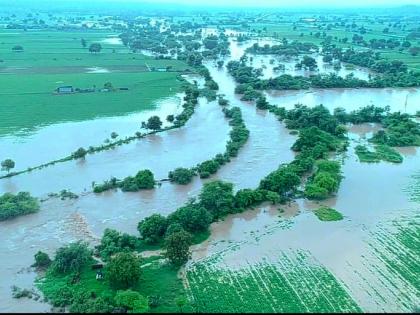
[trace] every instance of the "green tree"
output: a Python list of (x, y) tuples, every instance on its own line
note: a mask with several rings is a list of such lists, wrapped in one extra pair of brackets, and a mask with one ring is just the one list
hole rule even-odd
[(147, 123), (146, 126), (147, 129), (156, 130), (160, 130), (162, 125), (162, 123), (159, 117), (157, 116), (153, 116), (149, 118)]
[(167, 217), (168, 224), (178, 223), (187, 231), (193, 233), (202, 231), (206, 230), (212, 221), (212, 216), (202, 205), (190, 203), (185, 206), (181, 207)]
[(86, 48), (87, 44), (86, 40), (83, 38), (81, 38), (81, 44), (83, 48)]
[(140, 260), (132, 253), (122, 252), (115, 255), (106, 266), (106, 275), (109, 279), (110, 283), (114, 288), (125, 289), (132, 287), (136, 285), (140, 279), (141, 275)]
[(60, 248), (56, 252), (55, 257), (53, 262), (51, 266), (53, 271), (59, 273), (63, 274), (71, 272), (80, 272), (81, 270), (91, 259), (92, 252), (88, 247), (87, 243), (79, 241)]
[(192, 170), (187, 168), (185, 168), (179, 167), (181, 168), (177, 168), (173, 171), (170, 171), (168, 175), (169, 178), (171, 182), (176, 182), (174, 183), (185, 185), (191, 182), (192, 179), (195, 174), (196, 173)]
[(222, 216), (232, 212), (234, 203), (233, 188), (233, 184), (217, 180), (211, 182), (205, 183), (199, 196), (200, 204), (212, 214), (215, 219), (222, 217)]
[(181, 230), (182, 231), (175, 232), (169, 235), (165, 239), (165, 246), (166, 250), (165, 257), (167, 257), (172, 264), (179, 266), (187, 262), (191, 255), (189, 248), (192, 243), (192, 239), (191, 234), (185, 231)]
[(134, 177), (130, 176), (125, 178), (122, 182), (120, 187), (124, 191), (137, 191), (141, 189), (153, 189), (155, 185), (154, 175), (151, 171), (146, 169), (147, 170), (142, 170), (137, 173)]
[(145, 242), (150, 244), (159, 242), (159, 241), (164, 235), (167, 229), (168, 223), (166, 218), (159, 214), (154, 214), (139, 222), (137, 228), (139, 232), (141, 237)]
[(269, 108), (269, 104), (264, 96), (262, 96), (258, 98), (256, 102), (256, 107), (261, 110), (267, 110)]
[(148, 303), (149, 305), (148, 299), (140, 294), (139, 292), (130, 289), (123, 291), (118, 291), (114, 298), (115, 304), (123, 308), (130, 313), (146, 313), (149, 309)]
[(102, 49), (102, 48), (101, 44), (97, 43), (92, 43), (89, 48), (89, 52), (94, 53), (99, 53)]
[(84, 148), (81, 147), (72, 154), (73, 158), (77, 159), (81, 158), (84, 158), (86, 156), (87, 152)]
[(1, 169), (6, 171), (8, 172), (15, 167), (15, 162), (11, 159), (5, 159), (5, 160), (1, 162)]

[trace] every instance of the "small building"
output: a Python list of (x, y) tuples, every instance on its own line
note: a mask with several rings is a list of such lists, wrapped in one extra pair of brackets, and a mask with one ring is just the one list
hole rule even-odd
[(73, 93), (74, 91), (73, 87), (71, 86), (61, 86), (63, 87), (58, 87), (56, 90), (57, 93), (62, 94)]

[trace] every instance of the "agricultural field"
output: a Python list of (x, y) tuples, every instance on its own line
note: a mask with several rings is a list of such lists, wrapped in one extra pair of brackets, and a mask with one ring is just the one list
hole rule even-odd
[[(98, 117), (113, 117), (154, 108), (157, 100), (174, 95), (179, 91), (180, 83), (177, 77), (179, 72), (187, 69), (186, 64), (175, 60), (159, 60), (139, 54), (130, 53), (121, 43), (116, 35), (108, 32), (79, 32), (40, 31), (0, 30), (2, 40), (0, 46), (0, 80), (2, 88), (0, 92), (0, 116), (5, 118), (0, 121), (0, 136), (18, 132), (30, 132), (39, 127), (63, 122), (91, 120)], [(58, 95), (54, 93), (56, 88), (69, 85), (79, 89), (102, 88), (109, 81), (114, 88), (125, 88), (129, 90), (109, 93), (100, 92), (66, 95)], [(99, 53), (91, 53), (80, 44), (83, 37), (88, 45), (100, 42), (104, 49)], [(161, 72), (149, 71), (153, 68), (170, 68), (172, 72)], [(12, 49), (16, 45), (21, 45), (25, 51), (15, 53)]]
[[(360, 309), (344, 288), (327, 269), (315, 261), (309, 253), (301, 251), (295, 252), (291, 251), (280, 253), (277, 263), (261, 263), (237, 270), (231, 270), (213, 266), (205, 262), (200, 262), (190, 266), (187, 272), (188, 289), (194, 304), (199, 312), (226, 312), (230, 313), (243, 312), (273, 313), (308, 312), (360, 312)], [(212, 295), (212, 299), (207, 298)]]

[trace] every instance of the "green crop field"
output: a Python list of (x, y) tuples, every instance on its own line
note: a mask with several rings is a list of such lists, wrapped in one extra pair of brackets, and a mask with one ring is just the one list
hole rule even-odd
[[(188, 68), (184, 62), (176, 60), (159, 60), (130, 51), (122, 44), (111, 44), (105, 40), (113, 37), (117, 34), (98, 31), (39, 31), (1, 30), (0, 39), (0, 136), (20, 131), (30, 131), (38, 127), (61, 122), (89, 120), (98, 117), (117, 116), (153, 108), (157, 100), (173, 95), (179, 91), (180, 83), (177, 79), (177, 72), (149, 72), (149, 68), (170, 66), (172, 71), (182, 71)], [(53, 95), (54, 90), (59, 86), (70, 85), (76, 88), (86, 89), (94, 86), (100, 88), (110, 81), (114, 87), (125, 87), (129, 90), (105, 93), (80, 93), (69, 95)], [(88, 47), (91, 43), (100, 43), (104, 47), (100, 53), (93, 54), (81, 46), (81, 38), (85, 38)], [(24, 52), (12, 52), (14, 45), (23, 45)], [(89, 69), (97, 67), (106, 73), (88, 73)]]
[(262, 263), (244, 268), (237, 271), (215, 267), (205, 262), (198, 262), (187, 270), (187, 277), (189, 284), (189, 293), (196, 311), (201, 312), (329, 312), (358, 312), (360, 309), (343, 287), (328, 270), (314, 261), (309, 253), (302, 251), (295, 253), (281, 253), (278, 262), (274, 264)]
[[(21, 130), (27, 130), (44, 125), (68, 121), (79, 121), (92, 119), (96, 117), (114, 116), (153, 108), (157, 99), (172, 95), (179, 90), (180, 83), (176, 78), (176, 73), (170, 73), (145, 72), (145, 73), (71, 74), (37, 75), (21, 76), (0, 76), (0, 86), (2, 86), (0, 97), (0, 135)], [(57, 95), (53, 94), (54, 89), (62, 85), (71, 85), (75, 87), (88, 88), (94, 86), (101, 87), (107, 82), (111, 82), (114, 87), (128, 87), (129, 91), (80, 93), (65, 95)]]

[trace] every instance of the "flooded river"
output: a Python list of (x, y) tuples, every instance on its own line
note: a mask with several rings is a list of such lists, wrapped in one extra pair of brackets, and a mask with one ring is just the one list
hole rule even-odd
[[(133, 174), (140, 169), (150, 168), (157, 178), (165, 178), (170, 170), (180, 166), (190, 167), (224, 151), (230, 128), (218, 104), (201, 99), (196, 111), (185, 127), (138, 140), (115, 149), (87, 156), (85, 161), (71, 161), (0, 181), (0, 192), (30, 191), (34, 195), (44, 198), (47, 193), (67, 189), (83, 194), (76, 200), (51, 199), (42, 203), (41, 210), (35, 214), (0, 223), (0, 257), (4, 263), (0, 267), (3, 280), (0, 284), (0, 311), (49, 311), (49, 305), (25, 299), (13, 300), (10, 285), (31, 288), (35, 274), (25, 269), (33, 262), (33, 256), (39, 249), (51, 254), (60, 246), (74, 240), (82, 239), (95, 243), (107, 227), (135, 234), (138, 221), (153, 213), (168, 214), (197, 194), (206, 180), (196, 178), (187, 186), (165, 183), (153, 190), (130, 193), (111, 191), (96, 195), (90, 192), (92, 181), (100, 182), (113, 176), (122, 177)], [(414, 148), (403, 150), (404, 162), (398, 165), (388, 163), (360, 164), (354, 153), (354, 145), (375, 127), (369, 125), (350, 129), (351, 146), (344, 160), (343, 171), (344, 178), (336, 197), (325, 202), (345, 215), (345, 220), (338, 222), (319, 222), (311, 211), (319, 205), (301, 199), (285, 208), (281, 214), (277, 207), (263, 206), (212, 225), (212, 234), (210, 239), (194, 248), (192, 262), (218, 255), (223, 258), (220, 264), (227, 268), (234, 268), (266, 259), (271, 260), (282, 250), (290, 248), (306, 248), (339, 279), (344, 283), (355, 299), (365, 311), (406, 310), (405, 302), (415, 294), (407, 287), (407, 297), (397, 297), (386, 277), (370, 270), (370, 265), (381, 267), (381, 263), (367, 241), (381, 222), (387, 222), (400, 216), (402, 211), (408, 214), (419, 209), (418, 204), (411, 202), (402, 188), (408, 185), (412, 174), (420, 168), (420, 151)], [(240, 101), (240, 97), (234, 94), (235, 83), (224, 68), (220, 69), (212, 62), (205, 62), (209, 71), (232, 106), (239, 106), (250, 134), (249, 140), (232, 161), (222, 167), (214, 177), (233, 182), (236, 189), (257, 187), (260, 179), (283, 163), (291, 161), (294, 157), (290, 147), (296, 138), (270, 113), (257, 110), (253, 104)], [(61, 124), (45, 128), (30, 139), (15, 137), (4, 142), (9, 150), (17, 150), (16, 159), (23, 165), (33, 165), (35, 161), (46, 161), (37, 146), (53, 134), (63, 138), (48, 155), (64, 156), (78, 147), (101, 143), (113, 130), (125, 137), (137, 130), (140, 117), (128, 116), (76, 124)], [(299, 102), (310, 105), (323, 104), (331, 109), (338, 106), (351, 109), (366, 105), (372, 99), (375, 105), (389, 104), (393, 110), (400, 110), (400, 99), (405, 99), (406, 92), (379, 90), (334, 90), (297, 92), (267, 93), (270, 103), (290, 107)], [(168, 102), (143, 117), (157, 113), (163, 117), (180, 109), (178, 102)], [(238, 59), (252, 42), (240, 45), (231, 40), (232, 59)], [(90, 126), (96, 124), (107, 126), (97, 135), (86, 137)], [(410, 91), (407, 107), (420, 99), (419, 89)], [(404, 288), (404, 282), (398, 278), (395, 283), (398, 289)], [(386, 297), (390, 303), (381, 303), (380, 295)]]

